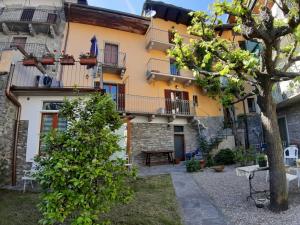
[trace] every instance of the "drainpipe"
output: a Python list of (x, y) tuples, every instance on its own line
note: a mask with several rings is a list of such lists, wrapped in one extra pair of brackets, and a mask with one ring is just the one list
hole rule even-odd
[(9, 77), (8, 75), (8, 80), (6, 88), (5, 93), (7, 97), (17, 108), (16, 120), (15, 127), (15, 131), (13, 139), (13, 145), (12, 164), (12, 186), (15, 186), (16, 184), (16, 168), (17, 152), (18, 138), (20, 119), (21, 109), (21, 105), (19, 101), (18, 101), (16, 97), (10, 90), (12, 80), (12, 76), (15, 66), (13, 63), (10, 68)]

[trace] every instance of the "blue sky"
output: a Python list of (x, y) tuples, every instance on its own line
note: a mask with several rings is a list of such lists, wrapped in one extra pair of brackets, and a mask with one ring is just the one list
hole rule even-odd
[[(144, 1), (145, 0), (88, 0), (89, 5), (101, 7), (115, 10), (122, 11), (135, 14), (141, 15), (141, 11)], [(161, 0), (164, 2), (172, 4), (193, 10), (203, 10), (208, 11), (209, 7), (209, 5), (215, 0)]]

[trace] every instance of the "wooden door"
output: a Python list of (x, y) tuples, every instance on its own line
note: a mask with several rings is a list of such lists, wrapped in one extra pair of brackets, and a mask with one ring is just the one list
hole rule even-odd
[(184, 135), (182, 134), (174, 134), (174, 143), (175, 157), (176, 161), (181, 160), (179, 161), (184, 161), (185, 159), (185, 148)]
[(117, 66), (118, 64), (118, 45), (114, 44), (107, 43), (105, 44), (104, 55), (104, 63), (106, 64), (113, 65)]

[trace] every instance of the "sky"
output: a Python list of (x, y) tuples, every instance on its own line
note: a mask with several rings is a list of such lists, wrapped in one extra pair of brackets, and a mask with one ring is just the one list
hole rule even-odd
[[(139, 15), (141, 15), (142, 5), (143, 7), (144, 0), (88, 0), (88, 4), (92, 6), (96, 6), (115, 10), (122, 11)], [(185, 8), (193, 10), (197, 10), (208, 11), (209, 7), (209, 6), (215, 0), (161, 0), (161, 1)]]

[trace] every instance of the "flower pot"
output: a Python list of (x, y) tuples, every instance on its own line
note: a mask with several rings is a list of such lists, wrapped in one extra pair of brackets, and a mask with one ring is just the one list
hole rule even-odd
[(206, 164), (205, 160), (201, 160), (199, 161), (200, 165), (200, 168), (203, 169), (205, 168), (205, 164)]
[(96, 65), (97, 61), (98, 60), (94, 57), (90, 57), (92, 58), (80, 58), (80, 64), (83, 65), (88, 65), (93, 66), (91, 65)]
[(55, 61), (56, 60), (52, 57), (44, 57), (41, 59), (41, 63), (44, 65), (54, 65)]
[(23, 61), (23, 65), (26, 66), (36, 66), (37, 62), (37, 60), (35, 59), (24, 59)]
[(60, 60), (60, 64), (63, 65), (74, 65), (75, 63), (75, 59), (72, 57), (68, 57), (70, 58), (61, 58)]
[(181, 160), (179, 159), (175, 159), (175, 164), (180, 164)]
[(224, 168), (224, 165), (220, 165), (216, 166), (210, 167), (216, 171), (214, 172), (223, 172)]
[(259, 167), (266, 167), (267, 165), (267, 160), (259, 160), (258, 163)]

